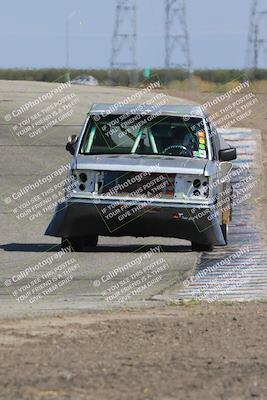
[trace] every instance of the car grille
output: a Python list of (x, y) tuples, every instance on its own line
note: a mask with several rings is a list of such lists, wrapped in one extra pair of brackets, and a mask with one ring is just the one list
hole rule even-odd
[(174, 189), (175, 174), (140, 172), (110, 171), (105, 171), (101, 174), (103, 180), (99, 183), (98, 190), (98, 194), (103, 194), (112, 197), (128, 197), (151, 198), (173, 198), (175, 190)]

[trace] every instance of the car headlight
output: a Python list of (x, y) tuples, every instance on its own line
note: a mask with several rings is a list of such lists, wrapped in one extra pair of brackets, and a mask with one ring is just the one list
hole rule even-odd
[(175, 180), (175, 198), (185, 200), (196, 200), (207, 199), (209, 196), (209, 178), (203, 176), (181, 175), (177, 174)]
[(99, 188), (99, 180), (101, 180), (100, 174), (98, 171), (84, 170), (73, 170), (72, 173), (73, 180), (74, 184), (72, 186), (72, 193), (97, 193)]
[(85, 183), (87, 181), (87, 177), (86, 173), (83, 172), (79, 174), (79, 180), (83, 183)]

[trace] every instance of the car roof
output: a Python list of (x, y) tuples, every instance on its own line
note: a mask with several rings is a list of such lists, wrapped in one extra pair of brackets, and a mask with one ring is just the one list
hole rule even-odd
[[(145, 105), (145, 112), (148, 114), (152, 114), (159, 113), (164, 115), (177, 116), (188, 116), (202, 118), (207, 117), (201, 105), (184, 104), (174, 104), (159, 106), (156, 104), (148, 104), (142, 103), (143, 108)], [(95, 115), (100, 114), (108, 115), (111, 114), (119, 115), (128, 113), (133, 114), (137, 114), (141, 112), (138, 108), (142, 104), (127, 104), (125, 105), (119, 102), (117, 103), (97, 103), (93, 104), (89, 112), (89, 114)]]

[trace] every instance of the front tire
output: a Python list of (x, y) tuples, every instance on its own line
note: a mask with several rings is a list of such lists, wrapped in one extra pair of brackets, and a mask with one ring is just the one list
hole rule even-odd
[(70, 251), (73, 252), (79, 252), (83, 250), (83, 238), (81, 237), (73, 237), (69, 238), (62, 238), (61, 241), (61, 249), (66, 249), (70, 247)]
[(98, 243), (98, 239), (99, 239), (98, 235), (91, 235), (84, 238), (84, 243), (85, 247), (86, 245), (90, 247), (96, 247)]
[(204, 252), (213, 251), (213, 246), (208, 244), (200, 244), (195, 242), (191, 242), (192, 251), (199, 252)]
[(228, 244), (228, 224), (222, 224), (221, 227), (223, 235), (226, 245)]
[(91, 236), (84, 237), (80, 237), (62, 238), (61, 241), (61, 249), (65, 249), (69, 247), (70, 245), (71, 251), (72, 252), (81, 252), (87, 247), (96, 247), (98, 242), (98, 235), (89, 235)]

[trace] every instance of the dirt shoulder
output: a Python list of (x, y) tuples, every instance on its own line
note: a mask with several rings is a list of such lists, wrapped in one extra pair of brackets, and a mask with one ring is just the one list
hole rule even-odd
[(1, 321), (0, 338), (0, 363), (1, 367), (0, 380), (0, 399), (50, 399), (169, 399), (235, 399), (267, 398), (266, 376), (267, 372), (267, 352), (266, 341), (267, 319), (267, 303), (243, 303), (241, 304), (210, 304), (184, 305), (138, 311), (124, 311), (108, 313), (70, 315), (29, 319)]

